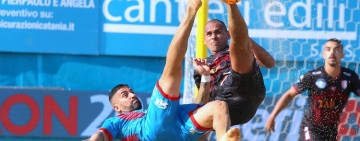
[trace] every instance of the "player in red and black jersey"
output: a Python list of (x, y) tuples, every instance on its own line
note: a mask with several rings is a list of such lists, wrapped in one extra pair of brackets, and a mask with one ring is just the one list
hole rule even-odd
[[(240, 138), (240, 131), (237, 129), (230, 129), (230, 123), (226, 101), (216, 101), (210, 102), (204, 105), (194, 104), (188, 104), (180, 105), (180, 86), (182, 78), (182, 62), (185, 56), (187, 49), (187, 44), (193, 24), (195, 20), (196, 13), (202, 4), (202, 0), (189, 0), (184, 17), (179, 26), (169, 46), (166, 56), (166, 62), (161, 76), (153, 90), (147, 111), (138, 111), (141, 107), (141, 103), (132, 89), (127, 85), (120, 84), (114, 87), (109, 94), (109, 98), (111, 105), (116, 112), (121, 114), (119, 117), (111, 117), (105, 120), (100, 129), (87, 140), (94, 141), (112, 141), (113, 138), (129, 141), (191, 141), (198, 140), (207, 131), (212, 129), (216, 130), (217, 141), (238, 141)], [(238, 25), (246, 28), (246, 25)]]
[[(202, 103), (215, 100), (221, 100), (226, 101), (229, 107), (231, 123), (233, 125), (243, 124), (252, 119), (256, 112), (259, 105), (261, 104), (265, 97), (265, 87), (261, 71), (258, 64), (265, 67), (270, 68), (275, 65), (275, 61), (271, 55), (259, 45), (250, 38), (247, 33), (247, 29), (236, 29), (232, 23), (239, 22), (240, 14), (235, 17), (229, 17), (229, 32), (226, 27), (226, 26), (222, 21), (215, 19), (209, 21), (206, 25), (204, 30), (205, 34), (205, 42), (212, 55), (206, 59), (196, 58), (193, 61), (195, 65), (194, 79), (199, 91), (198, 95), (196, 98), (195, 103)], [(228, 10), (231, 11), (235, 13), (237, 10)], [(230, 45), (227, 43), (230, 38)]]
[(345, 107), (351, 92), (352, 92), (359, 96), (360, 94), (360, 83), (359, 76), (354, 71), (340, 66), (340, 62), (344, 55), (341, 41), (333, 38), (327, 41), (324, 46), (322, 54), (325, 60), (325, 64), (324, 66), (308, 72), (301, 76), (298, 82), (295, 83), (293, 87), (288, 90), (279, 100), (269, 118), (265, 127), (268, 132), (274, 129), (274, 120), (277, 114), (298, 94), (308, 90), (308, 101), (309, 107), (302, 120), (300, 134), (300, 138), (304, 141), (337, 141), (337, 132), (338, 126), (343, 109)]

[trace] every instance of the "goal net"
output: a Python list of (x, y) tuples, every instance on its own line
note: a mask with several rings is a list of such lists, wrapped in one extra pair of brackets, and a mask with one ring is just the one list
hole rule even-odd
[[(242, 141), (276, 141), (295, 140), (299, 138), (299, 128), (302, 117), (307, 107), (307, 93), (299, 95), (279, 114), (275, 120), (276, 125), (275, 132), (270, 135), (265, 132), (264, 127), (267, 119), (281, 95), (291, 87), (294, 82), (296, 82), (300, 75), (308, 71), (323, 65), (323, 60), (321, 56), (321, 49), (326, 40), (330, 38), (339, 38), (343, 43), (345, 56), (343, 59), (343, 65), (360, 73), (359, 67), (360, 57), (359, 45), (360, 23), (360, 1), (352, 0), (302, 0), (298, 1), (284, 0), (256, 1), (243, 0), (238, 5), (249, 28), (249, 36), (271, 53), (276, 60), (276, 67), (269, 69), (261, 68), (264, 78), (266, 89), (266, 98), (259, 108), (253, 119), (244, 125), (235, 126), (232, 128), (240, 128), (242, 132)], [(352, 94), (347, 106), (344, 110), (339, 127), (339, 134), (340, 140), (344, 140), (353, 141), (360, 140), (359, 125), (360, 127), (360, 99)], [(192, 76), (193, 72), (193, 67), (191, 60), (195, 55), (195, 32), (189, 40), (189, 48), (185, 60), (185, 64), (184, 95), (183, 99), (185, 103), (190, 103), (193, 97), (195, 86)], [(227, 7), (219, 0), (209, 0), (209, 19), (219, 19), (227, 23)], [(213, 134), (211, 140), (215, 139)]]

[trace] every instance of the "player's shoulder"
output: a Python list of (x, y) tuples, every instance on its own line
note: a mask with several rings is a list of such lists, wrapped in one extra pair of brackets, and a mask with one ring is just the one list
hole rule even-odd
[(309, 76), (313, 76), (320, 75), (325, 72), (324, 71), (323, 67), (320, 67), (316, 68), (312, 70), (307, 71), (304, 75)]
[(222, 55), (226, 55), (229, 54), (230, 50), (230, 48), (227, 48), (222, 51), (221, 52)]
[(214, 60), (216, 57), (213, 55), (211, 55), (205, 58), (207, 62)]
[(123, 120), (124, 119), (122, 119), (117, 116), (111, 116), (113, 117), (108, 117), (104, 122), (104, 124), (109, 124), (114, 125), (121, 124)]
[(225, 58), (223, 57), (229, 56), (229, 49), (227, 48), (225, 49), (224, 49), (219, 52), (217, 52), (217, 53), (207, 57), (206, 60), (208, 63), (209, 64), (214, 63), (214, 61), (218, 58)]
[(217, 53), (207, 57), (206, 59), (210, 59), (219, 57), (220, 56), (228, 55), (229, 53), (229, 48), (228, 47), (218, 52)]
[(348, 69), (350, 68), (341, 67), (341, 68), (343, 75), (350, 77), (355, 76), (357, 76), (357, 74), (354, 70)]

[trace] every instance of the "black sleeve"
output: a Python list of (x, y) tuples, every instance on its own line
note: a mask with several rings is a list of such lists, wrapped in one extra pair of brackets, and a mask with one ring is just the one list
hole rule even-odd
[(351, 91), (358, 96), (360, 96), (360, 77), (354, 72), (355, 73), (351, 74), (355, 76), (351, 77), (352, 79), (350, 83), (353, 84), (352, 89)]
[(297, 89), (298, 93), (301, 93), (305, 91), (310, 89), (312, 82), (311, 84), (312, 74), (311, 72), (308, 72), (300, 76), (299, 80), (294, 84), (295, 88)]
[(194, 73), (193, 77), (196, 85), (199, 90), (201, 79), (201, 74), (200, 74), (196, 71), (194, 71)]

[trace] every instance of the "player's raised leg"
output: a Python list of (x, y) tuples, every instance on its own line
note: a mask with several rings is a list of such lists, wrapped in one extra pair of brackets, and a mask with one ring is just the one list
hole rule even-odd
[(228, 130), (230, 127), (230, 121), (228, 107), (227, 103), (223, 101), (217, 101), (219, 100), (210, 102), (203, 106), (195, 110), (193, 116), (194, 119), (199, 126), (205, 128), (212, 128), (215, 130), (217, 139), (219, 141), (238, 141), (240, 138), (240, 131), (236, 128), (235, 128)]
[(232, 69), (236, 72), (241, 73), (247, 73), (251, 71), (253, 67), (253, 65), (254, 57), (251, 49), (249, 45), (249, 40), (248, 29), (246, 24), (237, 5), (235, 4), (229, 4), (228, 6), (227, 4), (228, 10), (228, 24), (229, 32), (231, 37), (230, 42), (230, 56)]
[(166, 63), (161, 77), (159, 81), (159, 84), (163, 91), (163, 92), (172, 97), (179, 97), (180, 88), (180, 84), (182, 79), (182, 62), (184, 58), (187, 48), (188, 44), (188, 40), (196, 15), (197, 11), (200, 7), (202, 4), (201, 0), (188, 0), (188, 6), (186, 10), (187, 10), (182, 21), (179, 26), (170, 44), (166, 57)]

